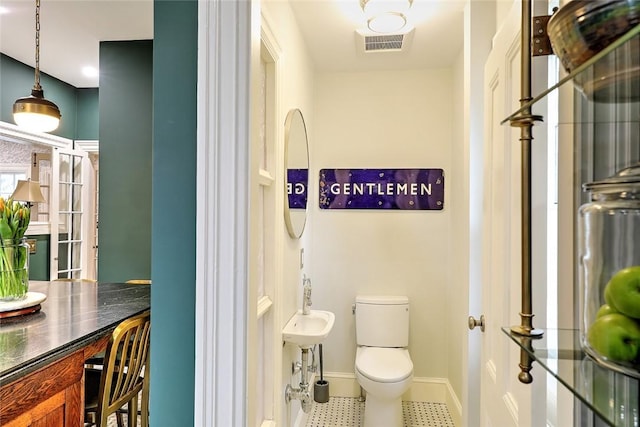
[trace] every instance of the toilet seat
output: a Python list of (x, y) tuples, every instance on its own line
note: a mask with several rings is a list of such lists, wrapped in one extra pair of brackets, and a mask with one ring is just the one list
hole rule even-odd
[(412, 375), (413, 369), (413, 365), (408, 350), (404, 348), (359, 347), (357, 350), (355, 366), (356, 370), (362, 375), (372, 381), (383, 383), (393, 383), (403, 381)]

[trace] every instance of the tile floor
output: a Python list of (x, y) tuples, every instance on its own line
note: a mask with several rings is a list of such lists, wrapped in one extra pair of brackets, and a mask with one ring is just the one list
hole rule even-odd
[[(361, 427), (364, 413), (364, 403), (359, 402), (357, 398), (331, 397), (328, 403), (321, 404), (314, 402), (307, 422), (306, 427)], [(404, 427), (455, 427), (447, 408), (445, 404), (426, 402), (403, 402), (403, 409)], [(111, 416), (108, 422), (108, 427), (117, 427), (115, 416)]]
[[(357, 398), (330, 397), (329, 402), (321, 404), (314, 402), (307, 422), (306, 427), (360, 427), (363, 419), (364, 411), (364, 403), (359, 402)], [(455, 427), (451, 417), (445, 404), (441, 403), (421, 402), (403, 402), (403, 409), (404, 427)]]

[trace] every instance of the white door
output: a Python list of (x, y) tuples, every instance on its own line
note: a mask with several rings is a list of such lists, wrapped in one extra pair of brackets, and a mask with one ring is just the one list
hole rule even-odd
[(51, 222), (50, 276), (52, 280), (58, 278), (85, 278), (94, 279), (88, 276), (88, 263), (90, 259), (89, 252), (91, 245), (87, 240), (88, 231), (92, 224), (92, 216), (85, 213), (89, 210), (91, 199), (90, 193), (91, 169), (87, 151), (55, 148), (52, 155), (52, 183), (50, 204)]
[[(544, 393), (546, 376), (541, 370), (534, 371), (534, 384), (522, 384), (518, 379), (521, 350), (501, 331), (502, 327), (520, 324), (521, 301), (520, 297), (521, 269), (521, 158), (520, 129), (500, 124), (503, 119), (518, 108), (520, 96), (520, 41), (521, 5), (516, 1), (493, 41), (493, 46), (485, 65), (484, 84), (484, 120), (482, 236), (482, 311), (485, 317), (485, 331), (481, 334), (480, 365), (480, 407), (479, 420), (469, 420), (469, 426), (522, 427), (537, 425), (539, 417), (533, 415), (532, 394)], [(545, 318), (545, 313), (535, 311), (534, 326), (540, 327)], [(479, 328), (471, 333), (480, 334)]]

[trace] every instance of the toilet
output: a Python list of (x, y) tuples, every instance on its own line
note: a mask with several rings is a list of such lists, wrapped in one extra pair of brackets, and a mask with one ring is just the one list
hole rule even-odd
[(355, 310), (356, 334), (356, 344), (355, 373), (357, 381), (366, 392), (366, 398), (364, 418), (364, 427), (394, 427), (403, 425), (402, 410), (402, 396), (410, 387), (413, 377), (413, 364), (408, 351), (409, 331), (409, 301), (407, 296), (386, 296), (362, 295), (356, 297)]

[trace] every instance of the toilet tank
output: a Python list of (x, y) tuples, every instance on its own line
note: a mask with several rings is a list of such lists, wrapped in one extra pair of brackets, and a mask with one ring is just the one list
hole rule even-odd
[(362, 295), (356, 297), (355, 317), (356, 327), (356, 341), (357, 345), (376, 347), (407, 347), (409, 339), (409, 301), (407, 296), (386, 296)]

